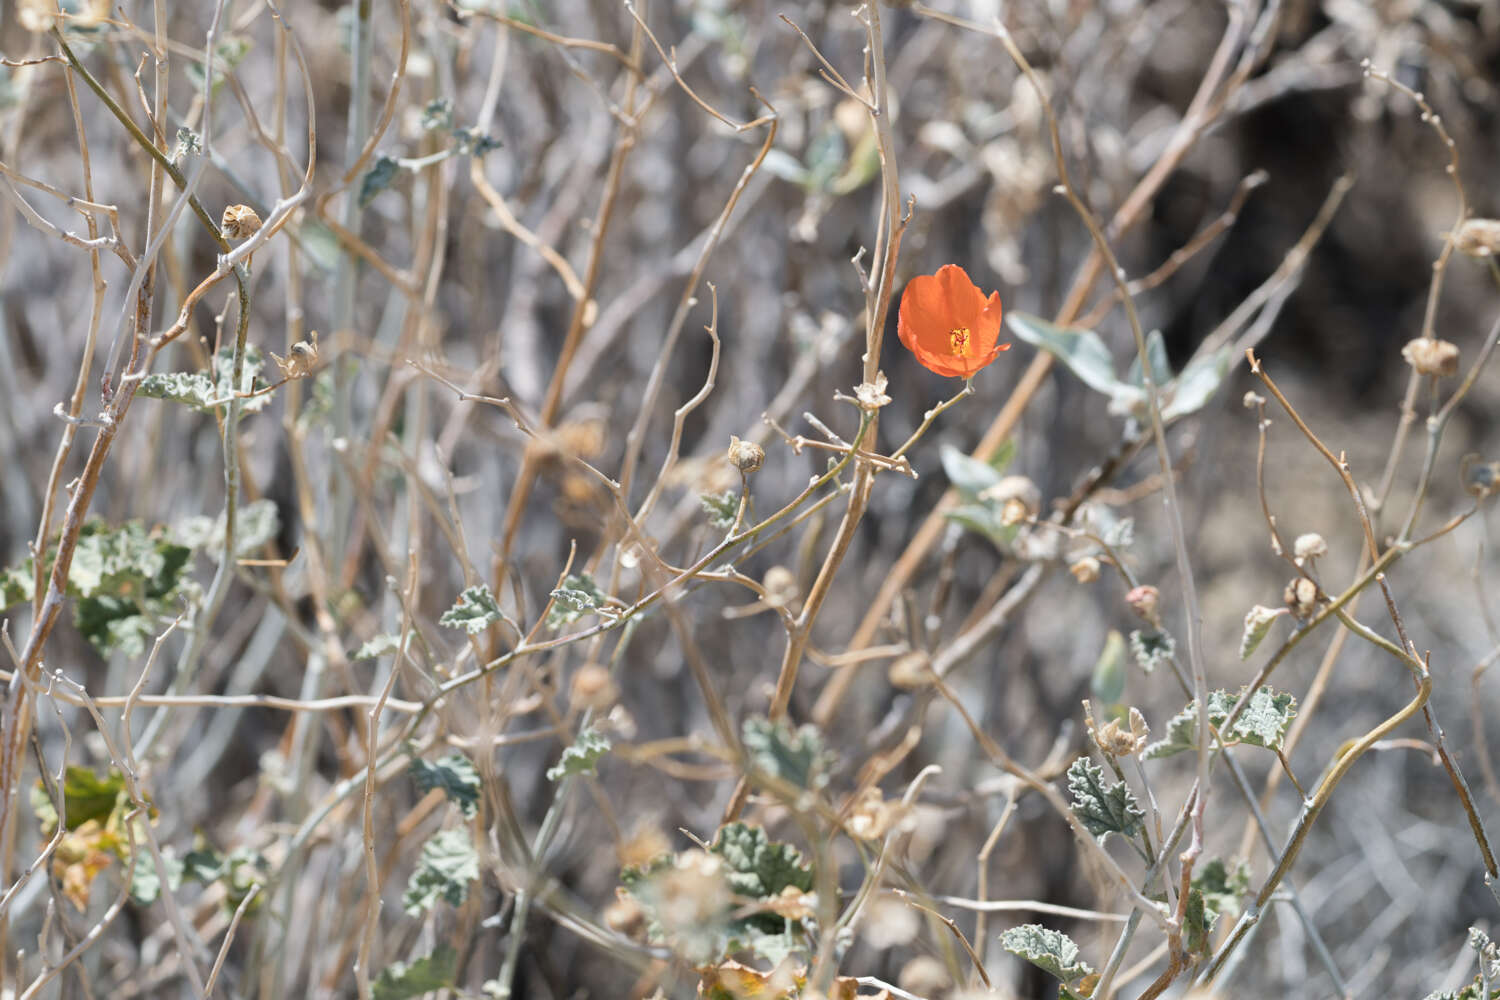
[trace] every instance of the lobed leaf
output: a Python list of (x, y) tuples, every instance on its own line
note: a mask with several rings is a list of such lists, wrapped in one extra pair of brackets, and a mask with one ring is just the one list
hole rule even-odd
[(411, 876), (402, 898), (403, 907), (407, 914), (415, 916), (430, 910), (441, 897), (455, 907), (465, 902), (470, 884), (479, 878), (478, 857), (467, 829), (454, 828), (437, 832), (423, 844), (417, 867)]
[(1072, 796), (1072, 810), (1091, 834), (1102, 839), (1113, 833), (1129, 838), (1139, 830), (1145, 815), (1128, 786), (1123, 781), (1112, 784), (1106, 783), (1102, 769), (1085, 756), (1076, 759), (1067, 772), (1069, 790)]
[(480, 776), (473, 762), (461, 752), (455, 751), (439, 759), (431, 762), (419, 757), (413, 757), (409, 771), (418, 788), (425, 793), (435, 788), (440, 788), (448, 800), (459, 808), (465, 819), (472, 819), (476, 816), (481, 787)]
[(457, 968), (457, 955), (450, 947), (442, 946), (429, 955), (410, 963), (394, 963), (383, 970), (372, 986), (373, 1000), (410, 1000), (440, 989), (453, 989)]
[(743, 744), (753, 766), (760, 771), (804, 789), (815, 790), (827, 784), (830, 756), (816, 727), (805, 725), (794, 730), (783, 720), (772, 722), (764, 718), (748, 718), (743, 725)]
[(609, 738), (593, 726), (583, 728), (573, 744), (565, 748), (558, 763), (546, 771), (546, 778), (555, 782), (570, 776), (595, 773), (598, 760), (612, 748)]
[(1093, 973), (1093, 968), (1079, 958), (1079, 947), (1068, 935), (1036, 924), (1027, 924), (1008, 929), (1000, 936), (1001, 945), (1007, 951), (1027, 961), (1067, 984), (1075, 982)]
[(450, 628), (461, 629), (473, 636), (483, 632), (491, 625), (504, 620), (504, 615), (487, 584), (479, 584), (463, 590), (454, 605), (440, 616), (439, 624)]

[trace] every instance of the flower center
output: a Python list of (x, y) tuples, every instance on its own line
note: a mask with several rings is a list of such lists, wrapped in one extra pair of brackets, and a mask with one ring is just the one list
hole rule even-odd
[(970, 354), (970, 330), (966, 327), (960, 327), (950, 330), (950, 351), (953, 356), (965, 357)]

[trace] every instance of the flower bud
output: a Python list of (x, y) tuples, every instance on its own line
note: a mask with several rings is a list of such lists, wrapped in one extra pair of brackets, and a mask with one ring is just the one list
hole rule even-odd
[(730, 465), (734, 467), (743, 475), (747, 476), (758, 470), (763, 463), (765, 456), (763, 448), (754, 442), (744, 441), (736, 436), (731, 436), (731, 441), (726, 453), (726, 457)]
[(1402, 356), (1411, 367), (1420, 375), (1440, 376), (1451, 376), (1457, 374), (1459, 361), (1459, 348), (1454, 344), (1447, 341), (1430, 338), (1418, 338), (1408, 342), (1402, 349)]
[(1156, 628), (1160, 628), (1160, 616), (1159, 607), (1160, 595), (1157, 587), (1150, 585), (1140, 585), (1128, 592), (1125, 599), (1133, 611), (1144, 621)]

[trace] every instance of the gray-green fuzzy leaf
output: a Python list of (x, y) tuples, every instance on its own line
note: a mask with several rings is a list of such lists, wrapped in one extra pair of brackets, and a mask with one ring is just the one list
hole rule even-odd
[(410, 774), (420, 790), (426, 792), (434, 788), (442, 789), (447, 799), (458, 807), (466, 820), (476, 816), (481, 787), (480, 777), (474, 764), (462, 753), (455, 751), (435, 761), (430, 762), (422, 758), (413, 758), (410, 767)]
[(1091, 834), (1101, 838), (1113, 833), (1130, 838), (1139, 830), (1145, 815), (1125, 782), (1107, 783), (1101, 768), (1086, 757), (1080, 757), (1069, 768), (1067, 774), (1073, 812)]
[(598, 760), (611, 749), (612, 743), (603, 733), (592, 727), (587, 727), (580, 732), (574, 744), (564, 749), (560, 761), (546, 772), (547, 779), (555, 782), (569, 776), (595, 773)]
[(462, 905), (467, 896), (469, 885), (479, 877), (478, 857), (467, 829), (455, 828), (438, 832), (423, 844), (418, 864), (403, 895), (403, 907), (409, 915), (418, 915), (430, 910), (440, 897), (454, 906)]
[(1074, 983), (1093, 972), (1093, 968), (1079, 958), (1079, 947), (1066, 934), (1035, 924), (1026, 924), (1006, 930), (1001, 936), (1002, 947), (1007, 951), (1033, 964), (1065, 983)]

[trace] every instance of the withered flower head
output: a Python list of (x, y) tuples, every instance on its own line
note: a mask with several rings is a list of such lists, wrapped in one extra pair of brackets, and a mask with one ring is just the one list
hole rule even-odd
[(228, 239), (242, 239), (253, 235), (262, 227), (262, 221), (257, 214), (249, 205), (237, 204), (225, 207), (221, 221), (221, 228)]
[(1459, 348), (1454, 344), (1447, 341), (1430, 338), (1418, 338), (1408, 342), (1402, 349), (1402, 356), (1406, 361), (1418, 374), (1433, 376), (1452, 376), (1457, 373), (1459, 362)]

